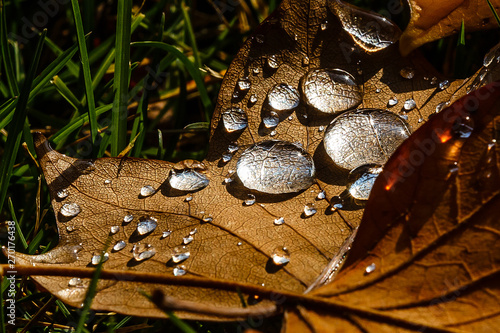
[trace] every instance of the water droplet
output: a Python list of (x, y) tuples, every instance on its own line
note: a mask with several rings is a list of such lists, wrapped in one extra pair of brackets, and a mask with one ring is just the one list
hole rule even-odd
[(389, 99), (387, 104), (389, 108), (390, 107), (394, 106), (398, 103), (398, 99), (396, 97), (392, 97), (394, 98)]
[(412, 79), (414, 77), (415, 73), (415, 71), (410, 67), (405, 67), (400, 70), (400, 74), (403, 78), (408, 79)]
[(117, 241), (113, 247), (114, 252), (115, 251), (119, 251), (126, 247), (126, 242), (122, 240), (118, 241)]
[(377, 14), (356, 8), (350, 5), (335, 1), (329, 5), (333, 8), (342, 23), (343, 29), (349, 33), (357, 44), (364, 49), (370, 52), (378, 51), (391, 45), (399, 39), (400, 32), (398, 27), (382, 16)]
[(106, 179), (104, 182), (104, 184), (110, 184), (113, 182), (109, 179)]
[(398, 116), (405, 121), (408, 121), (408, 116), (405, 111), (404, 113), (403, 111), (403, 113)]
[(205, 188), (209, 183), (209, 179), (203, 174), (195, 170), (191, 169), (187, 169), (183, 170), (171, 170), (171, 172), (168, 180), (171, 187), (174, 189), (182, 191), (196, 191)]
[(273, 137), (277, 135), (277, 131), (276, 130), (272, 130), (270, 133), (270, 136)]
[(272, 252), (271, 257), (273, 261), (274, 264), (278, 266), (282, 266), (290, 262), (290, 255), (289, 250), (285, 247), (278, 247)]
[(186, 246), (178, 246), (174, 248), (172, 254), (172, 260), (174, 263), (178, 263), (187, 259), (190, 257), (190, 252), (187, 248)]
[(351, 170), (361, 165), (374, 163), (383, 165), (396, 149), (411, 133), (409, 126), (406, 122), (397, 115), (389, 111), (376, 109), (359, 109), (344, 113), (334, 119), (325, 132), (324, 145), (327, 153), (337, 165), (348, 170)]
[(290, 121), (294, 120), (293, 119), (293, 117), (291, 114), (287, 119)]
[(362, 100), (362, 90), (356, 83), (354, 77), (346, 71), (339, 69), (315, 69), (308, 72), (303, 79), (302, 89), (307, 103), (318, 110), (325, 113), (333, 113), (347, 110), (360, 104)]
[(249, 102), (253, 104), (257, 102), (258, 100), (257, 96), (256, 94), (252, 94), (249, 99)]
[(239, 108), (234, 107), (228, 109), (222, 113), (223, 124), (227, 132), (231, 133), (237, 131), (241, 131), (245, 129), (248, 125), (248, 119), (245, 111)]
[(66, 226), (67, 233), (68, 232), (72, 232), (76, 230), (76, 229), (73, 225), (70, 225)]
[(156, 250), (155, 249), (151, 244), (150, 244), (139, 243), (135, 244), (132, 251), (134, 259), (137, 261), (142, 261), (148, 259), (152, 257), (156, 254)]
[(242, 153), (237, 164), (237, 173), (239, 178), (245, 187), (262, 192), (275, 194), (279, 194), (297, 192), (306, 189), (311, 186), (314, 180), (315, 169), (312, 157), (303, 149), (289, 142), (270, 140), (257, 143), (251, 146)]
[(256, 198), (255, 195), (251, 194), (248, 194), (248, 198), (245, 200), (245, 204), (246, 206), (250, 206), (254, 204), (256, 202)]
[(373, 272), (374, 270), (375, 272), (376, 267), (375, 263), (374, 263), (370, 264), (370, 265), (366, 267), (365, 272), (367, 274), (369, 274)]
[(143, 197), (147, 197), (152, 195), (157, 191), (150, 185), (145, 185), (147, 186), (143, 186), (140, 190), (140, 195)]
[(488, 51), (483, 60), (483, 66), (486, 67), (490, 66), (494, 59), (497, 58), (497, 62), (498, 60), (497, 56), (500, 50), (500, 44), (498, 44), (496, 45)]
[(317, 212), (317, 209), (316, 209), (314, 204), (313, 203), (309, 203), (304, 206), (304, 215), (307, 217), (309, 217), (313, 215)]
[(210, 215), (206, 216), (205, 215), (202, 219), (203, 222), (208, 223), (213, 221), (213, 217)]
[(331, 210), (334, 211), (338, 209), (343, 209), (344, 204), (344, 200), (339, 196), (333, 196), (331, 200)]
[(238, 242), (237, 245), (237, 246), (241, 246), (242, 244), (242, 242)]
[(326, 30), (328, 27), (328, 21), (326, 20), (322, 22), (320, 26), (320, 27), (322, 31)]
[(66, 189), (61, 189), (61, 190), (56, 193), (58, 194), (56, 194), (58, 198), (62, 199), (66, 198), (69, 194), (69, 191)]
[(272, 128), (276, 127), (279, 123), (279, 117), (277, 113), (273, 111), (271, 111), (269, 115), (265, 116), (262, 120), (265, 127), (268, 128)]
[(431, 78), (431, 80), (430, 84), (433, 85), (437, 84), (438, 78), (434, 76), (434, 77)]
[(257, 42), (262, 44), (263, 42), (264, 44), (264, 36), (262, 34), (258, 34), (254, 36), (256, 37), (255, 38)]
[(248, 78), (243, 78), (238, 81), (238, 88), (243, 91), (248, 90), (250, 89), (251, 85), (250, 80), (249, 82)]
[(269, 106), (275, 110), (280, 111), (287, 111), (291, 110), (295, 108), (299, 105), (300, 100), (299, 93), (297, 89), (287, 84), (281, 83), (274, 86), (268, 93), (267, 97)]
[(120, 227), (118, 226), (111, 226), (110, 229), (110, 233), (112, 234), (116, 234), (120, 229)]
[(260, 69), (257, 67), (256, 67), (252, 69), (253, 74), (256, 75), (260, 73)]
[(239, 147), (236, 143), (233, 143), (229, 144), (227, 149), (230, 154), (231, 152), (231, 154), (235, 152), (239, 149)]
[(190, 235), (183, 238), (183, 244), (187, 245), (187, 244), (191, 243), (194, 239), (192, 235)]
[(172, 231), (170, 230), (166, 230), (168, 231), (163, 231), (162, 234), (161, 238), (163, 239), (171, 235)]
[(238, 99), (240, 95), (239, 91), (234, 91), (236, 92), (233, 92), (232, 98), (234, 99)]
[(445, 81), (441, 81), (438, 86), (440, 90), (444, 90), (448, 88), (450, 86), (450, 82), (447, 80), (443, 80)]
[(271, 68), (275, 69), (279, 67), (279, 65), (278, 63), (275, 55), (272, 55), (267, 58), (267, 65)]
[(144, 235), (149, 233), (155, 230), (158, 224), (157, 225), (157, 220), (151, 217), (147, 219), (138, 223), (137, 227), (137, 231), (140, 235)]
[(83, 287), (83, 284), (81, 278), (77, 277), (76, 277), (69, 280), (68, 285), (70, 287)]
[(310, 61), (309, 57), (305, 56), (302, 60), (302, 66), (308, 66), (310, 62)]
[(415, 108), (416, 107), (416, 103), (413, 99), (409, 99), (404, 102), (404, 107), (403, 105), (404, 110), (409, 111)]
[(463, 139), (469, 138), (472, 133), (474, 128), (473, 124), (473, 120), (468, 116), (467, 116), (463, 118), (458, 118), (455, 122), (453, 126), (454, 132), (459, 138), (465, 138)]
[(193, 196), (190, 194), (189, 194), (185, 197), (184, 201), (187, 202), (189, 202), (193, 200)]
[(182, 276), (186, 274), (186, 270), (184, 265), (179, 265), (173, 269), (173, 272), (174, 276)]
[(318, 200), (322, 200), (326, 198), (326, 193), (323, 189), (321, 192), (319, 192), (316, 198)]
[(189, 234), (192, 235), (196, 234), (198, 230), (196, 229), (198, 228), (193, 228), (195, 229), (191, 230)]
[(77, 160), (73, 162), (73, 167), (74, 167), (80, 172), (85, 175), (92, 173), (96, 168), (93, 162), (92, 161), (84, 160)]
[(378, 87), (375, 91), (376, 93), (380, 93), (381, 91), (380, 87), (379, 89)]
[(224, 152), (222, 155), (222, 161), (225, 163), (229, 162), (232, 158), (232, 154), (228, 152)]
[(451, 174), (457, 173), (459, 171), (459, 167), (458, 162), (454, 162), (448, 166), (448, 169)]
[(325, 129), (326, 128), (322, 125), (318, 127), (318, 132), (323, 132)]
[[(101, 259), (101, 255), (93, 255), (93, 257), (91, 259), (91, 264), (94, 265), (98, 265), (100, 263)], [(109, 258), (109, 254), (105, 252), (102, 261), (103, 263), (107, 261)]]
[(130, 215), (126, 215), (123, 220), (124, 223), (130, 223), (133, 219), (133, 215), (129, 214)]
[(280, 218), (276, 218), (274, 221), (275, 226), (276, 225), (281, 225), (285, 223), (283, 222), (285, 222), (283, 217), (278, 217)]
[(362, 165), (354, 169), (349, 173), (348, 180), (347, 188), (352, 197), (356, 200), (364, 201), (368, 200), (371, 190), (375, 181), (378, 176), (382, 171), (382, 167), (380, 165), (372, 164), (365, 164), (367, 165)]
[(60, 210), (61, 215), (65, 216), (66, 217), (73, 217), (78, 215), (81, 211), (80, 207), (78, 204), (74, 203), (67, 203), (62, 206)]
[(435, 111), (435, 113), (439, 113), (440, 112), (451, 103), (448, 101), (446, 102), (442, 102), (437, 105)]

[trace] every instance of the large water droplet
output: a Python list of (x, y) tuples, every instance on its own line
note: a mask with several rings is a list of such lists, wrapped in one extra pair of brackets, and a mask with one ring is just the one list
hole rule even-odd
[(357, 85), (353, 76), (344, 70), (338, 69), (315, 69), (308, 72), (303, 79), (302, 89), (307, 103), (318, 110), (325, 113), (333, 113), (347, 110), (360, 104), (362, 100), (362, 94), (361, 87)]
[(359, 109), (344, 113), (334, 119), (325, 132), (324, 144), (326, 152), (338, 166), (350, 170), (362, 165), (374, 163), (383, 165), (395, 150), (411, 133), (409, 126), (404, 120), (394, 113), (385, 110), (371, 109)]
[(498, 44), (491, 48), (485, 56), (483, 60), (483, 66), (486, 67), (490, 66), (494, 59), (496, 58), (497, 59), (497, 63), (500, 59), (497, 57), (499, 57), (500, 49), (500, 44)]
[(143, 186), (140, 190), (140, 195), (143, 197), (147, 197), (152, 195), (157, 191), (150, 185), (145, 185), (147, 186)]
[(190, 252), (187, 248), (186, 246), (178, 246), (173, 249), (172, 257), (172, 261), (175, 263), (178, 263), (187, 259), (190, 257)]
[(285, 247), (278, 247), (272, 252), (271, 257), (273, 261), (274, 264), (278, 266), (282, 266), (290, 262), (290, 255), (289, 250)]
[(249, 78), (243, 78), (238, 81), (238, 88), (243, 91), (250, 89), (251, 85), (249, 80), (247, 79)]
[(352, 197), (356, 200), (364, 201), (368, 200), (368, 198), (374, 183), (379, 174), (383, 171), (381, 165), (371, 164), (366, 165), (362, 165), (358, 167), (351, 171), (348, 177), (348, 182), (347, 186), (348, 190)]
[(134, 259), (137, 261), (140, 261), (145, 260), (150, 258), (156, 254), (156, 250), (155, 249), (152, 245), (148, 244), (140, 243), (136, 243), (138, 244), (135, 244), (132, 251)]
[(66, 189), (61, 189), (61, 190), (56, 193), (58, 194), (56, 194), (58, 198), (62, 199), (66, 198), (69, 194), (69, 191)]
[(256, 198), (255, 195), (251, 194), (248, 194), (248, 198), (245, 200), (245, 204), (246, 206), (250, 206), (254, 204), (256, 202)]
[(248, 125), (248, 119), (245, 111), (239, 108), (234, 107), (228, 109), (222, 113), (223, 125), (227, 132), (231, 133), (237, 131), (241, 131), (245, 129)]
[(264, 116), (262, 120), (263, 123), (266, 128), (272, 128), (276, 127), (279, 123), (279, 117), (277, 113), (273, 111), (272, 110), (269, 114), (269, 115)]
[(182, 276), (186, 274), (186, 267), (183, 265), (179, 265), (173, 269), (173, 275), (176, 276)]
[(319, 192), (316, 198), (318, 200), (322, 200), (326, 198), (326, 192), (323, 190)]
[(268, 100), (269, 106), (275, 110), (280, 111), (286, 111), (291, 110), (295, 108), (299, 105), (300, 100), (299, 93), (297, 89), (287, 84), (281, 83), (276, 85), (269, 91), (267, 96)]
[[(100, 263), (101, 259), (101, 255), (93, 255), (93, 257), (91, 259), (91, 264), (94, 265), (98, 265)], [(109, 254), (106, 252), (103, 257), (102, 260), (103, 263), (107, 261), (109, 258)]]
[(126, 242), (122, 240), (118, 241), (117, 241), (113, 247), (114, 252), (115, 251), (119, 251), (126, 247)]
[(73, 217), (78, 215), (81, 211), (80, 207), (78, 204), (74, 203), (67, 203), (62, 206), (60, 210), (61, 215), (65, 216), (66, 217)]
[(405, 101), (403, 106), (404, 110), (409, 111), (415, 108), (416, 107), (416, 103), (413, 99), (409, 99)]
[(395, 97), (389, 99), (387, 104), (389, 108), (390, 107), (394, 106), (398, 103), (398, 99)]
[(237, 175), (245, 187), (262, 192), (276, 194), (297, 192), (306, 189), (311, 186), (314, 180), (315, 169), (312, 157), (303, 149), (289, 142), (269, 140), (257, 143), (245, 150), (241, 155), (237, 164)]
[(183, 170), (172, 170), (169, 179), (169, 183), (172, 188), (182, 191), (197, 191), (209, 185), (209, 179), (205, 175), (195, 170), (191, 169), (187, 169)]
[(438, 113), (440, 112), (451, 103), (447, 101), (446, 102), (442, 102), (437, 105), (435, 109), (435, 112)]
[(149, 233), (155, 230), (157, 226), (157, 220), (154, 218), (151, 217), (147, 219), (138, 223), (137, 227), (137, 231), (140, 235), (144, 235)]

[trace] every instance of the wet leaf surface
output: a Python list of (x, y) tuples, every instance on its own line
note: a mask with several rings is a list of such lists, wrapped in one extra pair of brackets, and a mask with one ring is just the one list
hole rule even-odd
[[(489, 29), (498, 28), (498, 24), (495, 19), (487, 1), (478, 0), (470, 1), (461, 0), (443, 1), (415, 0), (409, 0), (411, 11), (411, 15), (410, 22), (400, 38), (400, 44), (401, 52), (406, 55), (423, 44), (443, 38), (459, 32), (463, 20), (467, 32)], [(500, 1), (496, 0), (490, 0), (496, 11), (500, 13)]]
[[(364, 209), (349, 197), (346, 188), (349, 171), (334, 164), (326, 152), (322, 141), (329, 124), (340, 112), (354, 107), (384, 109), (407, 118), (413, 130), (424, 124), (439, 104), (454, 100), (465, 93), (461, 82), (445, 82), (418, 54), (402, 59), (395, 41), (399, 32), (389, 21), (336, 1), (284, 1), (277, 11), (262, 24), (242, 47), (225, 76), (213, 118), (209, 153), (203, 163), (188, 160), (176, 165), (167, 162), (129, 158), (106, 158), (94, 160), (77, 160), (51, 150), (43, 136), (35, 135), (38, 157), (50, 190), (60, 235), (59, 245), (48, 253), (36, 256), (18, 255), (19, 263), (50, 267), (90, 268), (106, 245), (109, 256), (103, 269), (121, 272), (139, 272), (223, 280), (232, 283), (263, 286), (277, 292), (301, 293), (330, 272), (323, 270), (345, 245), (361, 218)], [(222, 308), (241, 308), (241, 300), (237, 293), (219, 288), (168, 285), (103, 279), (92, 307), (140, 316), (161, 317), (165, 315), (138, 292), (143, 290), (149, 293), (156, 288), (179, 299)], [(88, 278), (76, 283), (68, 277), (34, 276), (39, 284), (69, 304), (79, 306), (84, 298)], [(361, 143), (352, 143), (353, 149), (369, 152), (378, 133), (369, 128), (360, 132)], [(189, 318), (228, 319), (223, 315), (206, 315), (184, 311), (179, 315)], [(244, 293), (247, 302), (262, 308), (273, 304)], [(244, 155), (262, 163), (242, 168)], [(373, 20), (386, 30), (377, 32), (369, 29)], [(317, 96), (337, 102), (317, 105)], [(258, 179), (264, 187), (253, 187), (246, 180)], [(171, 181), (174, 176), (182, 177), (183, 182)], [(289, 257), (289, 263), (275, 256)], [(314, 184), (310, 177), (315, 170)]]
[(470, 94), (435, 116), (402, 145), (389, 161), (374, 186), (361, 224), (344, 267), (334, 282), (314, 291), (310, 294), (352, 306), (361, 312), (345, 311), (341, 315), (299, 308), (287, 315), (288, 331), (292, 332), (297, 322), (306, 322), (309, 327), (303, 331), (323, 332), (326, 327), (335, 327), (336, 331), (362, 332), (371, 331), (442, 331), (455, 330), (488, 332), (496, 330), (499, 322), (498, 309), (499, 242), (500, 228), (498, 209), (500, 198), (499, 148), (497, 142), (499, 135), (500, 84), (494, 83)]

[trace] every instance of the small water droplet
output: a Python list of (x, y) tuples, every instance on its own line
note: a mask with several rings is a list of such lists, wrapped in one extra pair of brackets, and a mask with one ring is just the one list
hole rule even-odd
[(272, 55), (267, 58), (267, 65), (271, 68), (275, 69), (279, 67), (279, 65), (278, 63), (275, 55)]
[(145, 220), (138, 223), (137, 227), (137, 231), (140, 235), (144, 235), (149, 233), (155, 230), (158, 224), (157, 225), (157, 220), (151, 217), (149, 217), (149, 218)]
[(394, 106), (398, 103), (398, 99), (396, 97), (392, 97), (394, 98), (389, 99), (387, 104), (389, 108), (390, 107)]
[(196, 229), (198, 228), (193, 228), (195, 229), (191, 230), (189, 234), (192, 235), (196, 234), (198, 230)]
[(440, 90), (444, 90), (448, 88), (450, 86), (450, 82), (447, 80), (443, 80), (445, 81), (441, 81), (438, 86)]
[(259, 34), (255, 35), (255, 38), (257, 42), (261, 44), (264, 43), (264, 36), (262, 34)]
[(294, 34), (294, 40), (297, 41), (298, 39), (298, 35), (296, 34)]
[(289, 250), (285, 247), (278, 247), (272, 252), (271, 257), (274, 264), (278, 266), (282, 266), (290, 262), (290, 255)]
[(77, 277), (70, 279), (68, 282), (68, 286), (71, 287), (83, 287), (83, 284), (81, 279), (82, 278)]
[(237, 246), (241, 246), (242, 244), (242, 242), (238, 242), (237, 245)]
[(129, 214), (130, 215), (126, 215), (123, 220), (124, 223), (130, 223), (133, 219), (133, 215)]
[(410, 67), (405, 67), (400, 70), (400, 74), (403, 78), (408, 79), (412, 79), (414, 77), (415, 73), (415, 71)]
[(81, 211), (80, 207), (78, 204), (74, 203), (67, 203), (62, 206), (60, 210), (61, 215), (65, 216), (66, 217), (73, 217), (78, 215)]
[(467, 116), (463, 118), (458, 118), (455, 122), (453, 126), (454, 132), (459, 138), (463, 138), (464, 139), (469, 138), (472, 133), (474, 128), (473, 124), (473, 120), (468, 116)]
[[(91, 264), (94, 265), (98, 265), (100, 263), (101, 259), (101, 255), (93, 255), (92, 259), (91, 260)], [(103, 264), (105, 262), (109, 259), (109, 255), (108, 253), (104, 253), (102, 260)]]
[(110, 229), (110, 233), (112, 234), (116, 234), (120, 229), (120, 227), (118, 226), (111, 226)]
[(268, 128), (272, 128), (276, 127), (279, 123), (279, 117), (277, 113), (273, 111), (271, 111), (270, 114), (264, 117), (263, 117), (262, 121), (265, 127)]
[(205, 215), (202, 219), (203, 222), (208, 223), (213, 221), (213, 217), (210, 215), (206, 216)]
[(416, 103), (413, 99), (409, 99), (404, 102), (404, 107), (403, 105), (404, 110), (409, 111), (415, 108), (416, 107)]
[(338, 209), (343, 209), (344, 204), (344, 200), (339, 196), (333, 196), (331, 200), (331, 210), (334, 211)]
[(446, 102), (442, 102), (437, 105), (435, 111), (435, 113), (439, 113), (440, 112), (451, 103), (448, 101)]
[(299, 93), (297, 89), (287, 84), (281, 83), (274, 86), (268, 93), (267, 97), (269, 105), (271, 108), (277, 111), (287, 111), (292, 110), (298, 106), (300, 101)]
[(430, 84), (433, 85), (437, 84), (438, 78), (434, 76), (434, 77), (431, 78)]
[(69, 194), (69, 191), (66, 189), (61, 189), (61, 190), (56, 193), (58, 194), (56, 194), (58, 198), (62, 199), (66, 198)]
[(248, 194), (248, 198), (245, 200), (245, 204), (246, 206), (250, 206), (254, 204), (256, 202), (256, 198), (255, 195), (251, 194)]
[(239, 108), (233, 107), (235, 108), (230, 108), (223, 112), (222, 115), (223, 123), (224, 127), (228, 133), (244, 130), (248, 125), (248, 119), (245, 111)]
[(497, 62), (498, 60), (497, 55), (500, 51), (500, 44), (498, 44), (496, 45), (488, 51), (483, 60), (483, 66), (486, 67), (490, 66), (494, 59), (497, 58)]
[(187, 245), (187, 244), (191, 243), (194, 239), (192, 235), (190, 235), (183, 238), (183, 244)]
[(67, 233), (68, 232), (72, 232), (76, 230), (74, 226), (73, 225), (70, 225), (66, 226)]
[(283, 217), (278, 217), (280, 218), (276, 218), (274, 221), (275, 226), (276, 225), (281, 225), (285, 223), (283, 222), (285, 222)]
[(448, 169), (449, 173), (453, 174), (458, 172), (459, 171), (459, 167), (458, 162), (454, 162), (448, 166)]
[(326, 192), (323, 190), (319, 192), (316, 198), (318, 200), (322, 200), (326, 198)]
[(157, 191), (150, 185), (145, 185), (147, 186), (143, 186), (140, 190), (140, 193), (141, 197), (147, 197), (152, 195)]
[(313, 203), (309, 203), (304, 206), (304, 215), (307, 217), (309, 217), (313, 215), (317, 212), (317, 209), (316, 209), (314, 204)]
[(172, 254), (172, 260), (174, 263), (178, 263), (187, 259), (190, 257), (190, 252), (187, 248), (186, 246), (178, 246), (174, 248)]
[(161, 238), (163, 239), (171, 235), (172, 231), (170, 230), (166, 230), (168, 231), (163, 231), (162, 234)]
[(114, 252), (115, 251), (119, 251), (126, 247), (126, 242), (122, 240), (118, 241), (117, 241), (113, 247)]
[(381, 91), (381, 89), (380, 88), (376, 88), (375, 92), (378, 93), (382, 92)]
[(104, 182), (104, 184), (111, 184), (112, 182), (112, 180), (108, 179), (107, 178)]
[(277, 135), (277, 131), (276, 130), (272, 130), (270, 133), (270, 136), (273, 137)]
[(184, 201), (187, 202), (189, 202), (193, 200), (193, 196), (190, 194), (189, 194), (185, 197)]
[(222, 155), (222, 161), (225, 163), (229, 162), (232, 158), (232, 154), (228, 152), (224, 152)]
[(150, 244), (139, 243), (135, 244), (132, 250), (133, 256), (136, 261), (142, 261), (148, 259), (152, 257), (156, 254), (156, 250), (155, 249), (151, 244)]
[(302, 66), (308, 66), (310, 62), (310, 61), (309, 57), (305, 56), (304, 58), (303, 56), (302, 62)]
[(234, 91), (232, 97), (234, 99), (238, 99), (240, 95), (240, 92), (238, 91)]
[(291, 114), (287, 119), (290, 121), (294, 120), (293, 119), (293, 117)]
[(323, 132), (325, 128), (323, 125), (322, 125), (318, 127), (318, 132)]
[(248, 90), (250, 89), (251, 85), (250, 80), (249, 82), (248, 78), (242, 78), (244, 79), (240, 79), (237, 84), (238, 84), (238, 88), (243, 91)]
[(365, 268), (365, 273), (368, 274), (373, 273), (371, 272), (375, 271), (376, 267), (375, 263), (373, 263), (369, 265)]
[(257, 67), (256, 67), (252, 69), (253, 74), (256, 75), (260, 73), (260, 69)]
[(239, 150), (239, 147), (236, 142), (235, 144), (234, 142), (230, 144), (229, 144), (227, 149), (229, 153), (233, 153)]
[(184, 265), (179, 265), (173, 269), (173, 275), (176, 276), (182, 276), (186, 274), (186, 269)]
[(329, 24), (328, 25), (328, 21), (326, 20), (322, 22), (320, 26), (321, 30), (323, 31), (327, 29)]
[(258, 100), (257, 96), (256, 94), (252, 94), (249, 99), (249, 102), (253, 104), (257, 102)]
[(372, 164), (365, 164), (367, 165), (362, 165), (354, 169), (349, 173), (348, 180), (347, 188), (352, 197), (356, 200), (364, 201), (368, 200), (371, 190), (375, 181), (378, 176), (382, 171), (382, 167), (380, 165)]
[(172, 170), (168, 179), (170, 186), (174, 189), (181, 191), (196, 191), (204, 188), (209, 185), (209, 180), (204, 174), (192, 169), (186, 169), (182, 170)]
[(398, 116), (400, 117), (400, 118), (406, 121), (408, 121), (408, 114), (407, 116), (406, 112), (404, 112)]
[(360, 104), (362, 100), (362, 90), (356, 83), (354, 77), (349, 73), (340, 69), (313, 69), (306, 74), (303, 80), (302, 89), (307, 103), (319, 111), (326, 113), (334, 113), (344, 111), (354, 107)]

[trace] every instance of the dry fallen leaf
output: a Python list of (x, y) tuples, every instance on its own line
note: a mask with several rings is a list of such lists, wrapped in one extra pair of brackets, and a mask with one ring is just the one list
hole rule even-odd
[(498, 206), (500, 202), (500, 163), (498, 146), (500, 118), (500, 83), (493, 83), (470, 94), (435, 116), (402, 145), (388, 162), (375, 184), (356, 238), (344, 267), (334, 282), (313, 291), (311, 295), (349, 306), (358, 311), (328, 312), (300, 307), (287, 314), (287, 330), (294, 333), (296, 325), (304, 325), (304, 332), (367, 332), (394, 331), (445, 332), (454, 331), (481, 332), (498, 331), (500, 320), (498, 313), (498, 278), (500, 262)]
[[(59, 273), (49, 277), (32, 273), (35, 282), (69, 304), (79, 306), (84, 298), (89, 280), (85, 271), (74, 269), (92, 267), (109, 240), (108, 257), (92, 308), (141, 316), (160, 317), (165, 315), (138, 293), (142, 290), (151, 293), (156, 287), (175, 298), (215, 309), (241, 308), (242, 304), (234, 286), (245, 285), (247, 301), (258, 309), (273, 308), (274, 302), (254, 298), (249, 286), (256, 286), (255, 294), (266, 290), (299, 294), (322, 284), (331, 272), (324, 269), (349, 238), (361, 219), (362, 208), (347, 198), (341, 210), (331, 208), (332, 204), (339, 206), (336, 196), (345, 195), (348, 171), (333, 165), (323, 147), (324, 130), (336, 116), (316, 109), (376, 108), (389, 110), (406, 117), (414, 130), (439, 108), (463, 94), (461, 82), (446, 82), (418, 55), (402, 58), (394, 42), (399, 34), (398, 28), (385, 19), (337, 1), (295, 1), (287, 0), (262, 24), (241, 49), (225, 76), (214, 115), (209, 154), (203, 166), (189, 160), (178, 166), (161, 161), (126, 158), (106, 158), (94, 160), (78, 160), (52, 151), (43, 135), (35, 135), (38, 157), (49, 188), (60, 234), (59, 246), (47, 253), (33, 256), (18, 254), (18, 262), (44, 268), (57, 268)], [(195, 192), (174, 190), (169, 182), (171, 169), (192, 171), (205, 172), (211, 184)], [(256, 162), (258, 156), (278, 169), (276, 174), (261, 165), (247, 167), (248, 172), (266, 171), (244, 179), (267, 190), (282, 193), (268, 194), (247, 189), (240, 178), (230, 174), (243, 154), (247, 161)], [(194, 313), (188, 309), (193, 303), (188, 303), (181, 316), (189, 318), (228, 319), (227, 312)], [(332, 72), (356, 83), (344, 85), (337, 92), (324, 91)], [(264, 126), (263, 119), (272, 116), (268, 103), (283, 111), (265, 122), (280, 121), (276, 128)], [(310, 155), (315, 162), (317, 182), (311, 184)], [(307, 84), (306, 77), (316, 77), (320, 83)], [(261, 142), (260, 152), (254, 148), (243, 152), (253, 144)], [(188, 250), (181, 248), (174, 258), (172, 251), (185, 243)], [(81, 280), (68, 277), (68, 272), (81, 274)], [(371, 133), (360, 131), (358, 137), (370, 138)], [(293, 143), (261, 143), (272, 139)], [(355, 149), (365, 152), (362, 145), (353, 143)], [(326, 106), (322, 101), (332, 98), (336, 99)], [(283, 251), (278, 259), (273, 256), (276, 250)], [(348, 125), (347, 134), (357, 133)], [(187, 250), (190, 258), (180, 261)], [(327, 198), (317, 199), (322, 190)], [(383, 30), (373, 30), (373, 22)], [(172, 276), (185, 274), (184, 279)], [(245, 117), (248, 124), (242, 129)], [(270, 92), (278, 88), (276, 96)]]
[[(498, 28), (498, 25), (486, 0), (452, 0), (442, 1), (420, 0), (409, 0), (411, 12), (410, 22), (401, 36), (400, 41), (400, 48), (403, 55), (407, 55), (413, 50), (426, 43), (446, 37), (459, 32), (463, 20), (467, 32), (479, 30)], [(490, 0), (496, 11), (500, 12), (500, 0)]]

